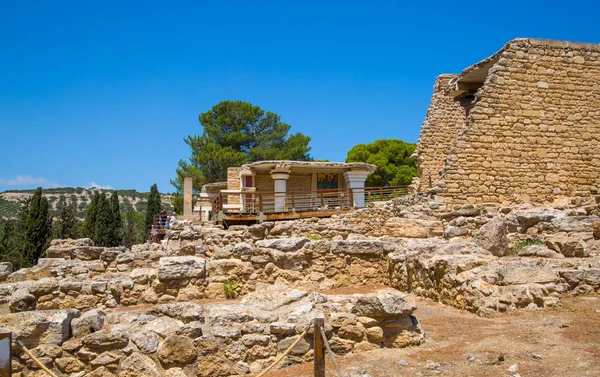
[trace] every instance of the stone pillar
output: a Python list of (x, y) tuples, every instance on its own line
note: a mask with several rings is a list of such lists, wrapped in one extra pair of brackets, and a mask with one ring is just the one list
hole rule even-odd
[(367, 171), (348, 171), (344, 173), (344, 177), (346, 185), (346, 188), (352, 189), (354, 202), (353, 205), (362, 209), (365, 205), (364, 194), (364, 183), (367, 177), (370, 173)]
[(189, 218), (193, 217), (192, 206), (192, 199), (193, 179), (190, 177), (185, 177), (184, 180), (184, 187), (183, 208), (183, 212), (184, 217)]
[(275, 193), (274, 206), (274, 212), (283, 212), (285, 207), (285, 200), (287, 181), (289, 177), (289, 170), (281, 170), (273, 169), (271, 172), (271, 176), (274, 181), (274, 189)]

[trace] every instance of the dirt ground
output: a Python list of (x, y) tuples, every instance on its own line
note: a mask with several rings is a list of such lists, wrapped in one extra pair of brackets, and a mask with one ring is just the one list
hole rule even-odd
[[(349, 372), (350, 377), (437, 376), (508, 376), (534, 377), (567, 376), (600, 376), (600, 296), (590, 297), (563, 297), (563, 309), (554, 309), (508, 313), (486, 318), (480, 318), (473, 314), (448, 307), (429, 300), (411, 297), (418, 307), (415, 313), (426, 335), (426, 342), (418, 347), (399, 349), (381, 349), (339, 357), (338, 361), (343, 371)], [(313, 365), (308, 363), (271, 372), (264, 377), (312, 377)], [(327, 362), (327, 377), (337, 376), (333, 364)]]

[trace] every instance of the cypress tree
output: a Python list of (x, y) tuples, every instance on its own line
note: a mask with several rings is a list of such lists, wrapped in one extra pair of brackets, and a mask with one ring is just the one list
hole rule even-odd
[(20, 243), (22, 236), (18, 234), (18, 222), (10, 221), (5, 223), (0, 235), (0, 260), (3, 262), (10, 262), (13, 266), (13, 270), (18, 270), (23, 264), (22, 243)]
[(62, 238), (70, 238), (75, 239), (79, 237), (79, 221), (76, 217), (76, 212), (72, 202), (62, 208), (58, 223), (58, 232), (57, 237)]
[(113, 220), (112, 213), (109, 201), (106, 196), (106, 193), (103, 192), (100, 196), (98, 203), (96, 215), (95, 233), (94, 241), (97, 246), (110, 246), (113, 231), (112, 230), (112, 224)]
[(110, 205), (112, 217), (112, 220), (110, 228), (111, 232), (111, 237), (110, 246), (120, 246), (123, 241), (123, 228), (121, 215), (119, 205), (119, 198), (117, 192), (118, 191), (114, 191), (110, 199)]
[(93, 196), (91, 200), (90, 204), (86, 212), (86, 215), (84, 220), (82, 232), (83, 236), (94, 240), (95, 236), (97, 215), (100, 198), (100, 192), (96, 191)]
[(125, 215), (124, 238), (124, 246), (128, 248), (135, 244), (136, 240), (136, 234), (135, 230), (133, 210), (128, 210)]
[(46, 242), (51, 230), (51, 224), (48, 212), (49, 208), (47, 199), (43, 196), (41, 187), (38, 187), (31, 200), (28, 213), (27, 219), (24, 248), (25, 252), (25, 263), (30, 266), (35, 264), (45, 251)]
[(149, 197), (148, 195), (148, 203), (146, 211), (146, 231), (150, 230), (153, 223), (154, 218), (160, 214), (161, 206), (161, 198), (156, 183), (151, 186)]

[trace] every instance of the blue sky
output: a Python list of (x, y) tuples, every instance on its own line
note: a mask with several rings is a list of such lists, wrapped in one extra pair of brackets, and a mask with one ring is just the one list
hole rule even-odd
[(435, 77), (443, 73), (456, 73), (499, 50), (507, 41), (520, 36), (600, 43), (600, 29), (597, 24), (600, 3), (591, 1), (517, 1), (465, 3), (453, 1), (428, 2), (372, 1), (174, 1), (166, 2), (142, 1), (22, 1), (0, 2), (0, 137), (4, 158), (0, 165), (0, 191), (35, 187), (76, 186), (107, 186), (148, 191), (150, 184), (157, 183), (161, 192), (170, 192), (177, 160), (189, 158), (189, 149), (183, 141), (184, 136), (203, 132), (196, 116), (223, 100), (244, 100), (278, 114), (296, 131), (311, 136), (312, 157), (342, 162), (351, 146), (384, 138), (397, 138), (416, 143), (428, 106)]

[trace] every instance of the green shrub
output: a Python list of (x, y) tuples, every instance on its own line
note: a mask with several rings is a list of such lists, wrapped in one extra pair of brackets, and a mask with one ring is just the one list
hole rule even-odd
[(234, 279), (227, 279), (223, 284), (225, 296), (226, 298), (231, 299), (235, 298), (237, 295), (237, 288), (239, 287), (239, 283)]
[(519, 251), (524, 248), (529, 246), (536, 245), (543, 245), (544, 243), (543, 241), (537, 240), (524, 240), (526, 241), (521, 241), (517, 242), (510, 247), (506, 251), (506, 255), (518, 255)]
[(321, 236), (317, 234), (309, 234), (305, 235), (305, 237), (311, 240), (320, 240), (321, 238)]

